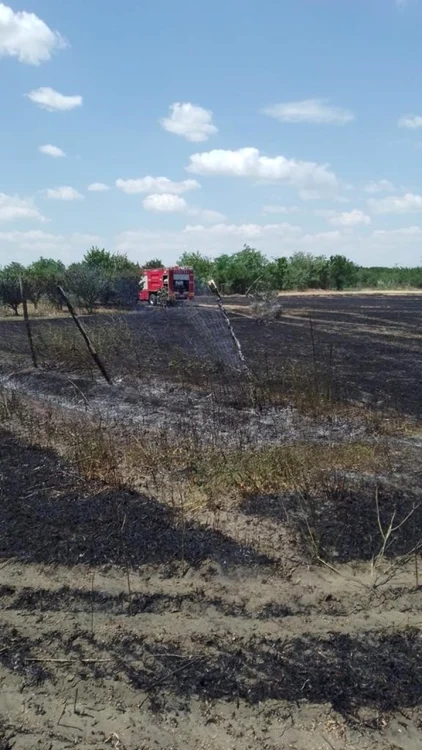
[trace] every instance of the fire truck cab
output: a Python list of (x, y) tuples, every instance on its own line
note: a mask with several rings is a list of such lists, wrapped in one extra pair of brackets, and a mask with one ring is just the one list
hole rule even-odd
[(152, 305), (156, 305), (158, 301), (163, 301), (167, 304), (194, 299), (194, 273), (192, 268), (182, 267), (175, 267), (151, 269), (144, 269), (140, 283), (139, 300), (147, 302)]

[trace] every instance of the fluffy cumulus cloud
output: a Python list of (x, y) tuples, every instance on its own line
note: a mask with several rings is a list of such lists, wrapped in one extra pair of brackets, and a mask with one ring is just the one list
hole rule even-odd
[(38, 65), (49, 60), (54, 52), (66, 46), (66, 42), (58, 32), (50, 29), (48, 25), (35, 14), (24, 11), (15, 12), (9, 7), (0, 2), (0, 56), (16, 57), (20, 62), (34, 65)]
[(399, 127), (410, 129), (417, 129), (422, 127), (422, 116), (418, 115), (404, 115), (399, 119), (398, 123)]
[(221, 212), (188, 205), (184, 198), (180, 197), (179, 195), (160, 193), (158, 194), (152, 194), (146, 197), (143, 201), (143, 205), (146, 210), (158, 213), (173, 213), (178, 212), (184, 213), (190, 216), (194, 216), (203, 221), (209, 223), (214, 223), (219, 221), (223, 221), (226, 217)]
[(179, 182), (175, 182), (166, 177), (157, 177), (147, 176), (142, 178), (130, 179), (124, 180), (120, 178), (116, 180), (116, 186), (122, 191), (128, 194), (159, 193), (179, 195), (200, 188), (200, 184), (195, 179), (187, 179)]
[(264, 109), (263, 113), (274, 118), (283, 123), (305, 123), (316, 124), (343, 125), (355, 119), (354, 114), (348, 110), (343, 108), (331, 105), (327, 99), (308, 99), (305, 100), (281, 103), (275, 104)]
[(30, 100), (38, 106), (51, 112), (58, 111), (68, 111), (83, 105), (83, 97), (79, 95), (64, 95), (49, 87), (42, 87), (32, 91), (26, 95)]
[(378, 181), (372, 181), (366, 184), (364, 188), (365, 192), (371, 194), (375, 194), (385, 192), (394, 192), (394, 187), (393, 183), (386, 179), (382, 179)]
[(331, 210), (320, 210), (314, 211), (315, 215), (320, 216), (327, 219), (330, 224), (334, 226), (345, 227), (353, 227), (361, 225), (367, 225), (371, 224), (371, 218), (361, 210), (355, 209), (348, 212), (338, 212)]
[(177, 195), (163, 193), (161, 194), (152, 194), (146, 197), (143, 201), (143, 206), (147, 211), (168, 213), (185, 211), (187, 207), (186, 201), (181, 197)]
[(402, 214), (422, 211), (422, 195), (407, 193), (402, 196), (391, 196), (381, 199), (372, 199), (368, 200), (368, 206), (373, 213), (380, 214)]
[(61, 186), (61, 187), (46, 189), (43, 193), (48, 199), (66, 201), (74, 201), (83, 199), (84, 196), (72, 187), (68, 186)]
[(299, 161), (282, 156), (268, 157), (260, 154), (258, 149), (251, 147), (246, 147), (235, 151), (219, 149), (191, 155), (187, 170), (193, 173), (203, 175), (222, 175), (254, 178), (258, 180), (284, 182), (299, 188), (333, 188), (337, 186), (337, 179), (334, 173), (329, 169), (328, 165), (305, 161)]
[(60, 148), (50, 144), (46, 144), (39, 147), (39, 151), (43, 154), (47, 155), (54, 158), (59, 158), (65, 156), (65, 152)]
[(333, 225), (345, 227), (351, 227), (361, 225), (369, 225), (371, 221), (370, 217), (362, 211), (357, 209), (355, 209), (349, 212), (341, 212), (333, 216), (329, 219), (329, 223)]
[(218, 131), (217, 127), (212, 123), (212, 112), (201, 107), (188, 103), (175, 103), (170, 106), (170, 116), (160, 119), (160, 123), (163, 129), (169, 132), (180, 136), (191, 142), (199, 142), (206, 141), (212, 135), (216, 134)]
[(104, 183), (98, 182), (94, 182), (89, 185), (87, 189), (91, 192), (105, 192), (109, 190), (109, 186)]
[(42, 221), (46, 220), (34, 205), (32, 200), (28, 199), (22, 199), (17, 196), (11, 196), (4, 193), (0, 193), (0, 221), (3, 222), (14, 221), (24, 219), (32, 219)]

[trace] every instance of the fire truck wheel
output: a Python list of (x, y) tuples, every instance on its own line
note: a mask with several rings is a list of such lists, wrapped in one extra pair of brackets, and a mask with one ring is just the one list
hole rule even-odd
[(155, 294), (151, 294), (149, 297), (149, 304), (153, 306), (157, 305), (157, 295)]

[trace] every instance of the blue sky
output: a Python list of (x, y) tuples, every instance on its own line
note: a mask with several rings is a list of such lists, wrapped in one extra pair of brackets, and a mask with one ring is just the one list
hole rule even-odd
[(239, 250), (247, 242), (271, 256), (288, 255), (297, 250), (321, 254), (343, 253), (363, 264), (407, 265), (422, 263), (422, 103), (420, 99), (422, 0), (243, 0), (126, 0), (120, 4), (106, 0), (10, 0), (0, 5), (0, 89), (2, 94), (0, 153), (0, 265), (15, 260), (28, 264), (40, 256), (61, 258), (66, 264), (80, 259), (92, 243), (123, 252), (140, 263), (154, 256), (173, 263), (183, 250), (196, 250), (211, 255)]

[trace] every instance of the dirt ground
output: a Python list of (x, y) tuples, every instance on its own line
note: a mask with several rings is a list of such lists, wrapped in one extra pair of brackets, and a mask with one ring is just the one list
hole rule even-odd
[[(4, 432), (0, 438), (0, 462), (2, 502), (0, 555), (2, 596), (0, 669), (3, 748), (107, 748), (250, 748), (420, 748), (421, 689), (422, 685), (420, 617), (421, 596), (405, 571), (379, 593), (365, 587), (366, 567), (342, 568), (342, 576), (326, 569), (303, 566), (294, 555), (282, 574), (275, 556), (260, 554), (246, 541), (237, 540), (217, 528), (187, 524), (182, 530), (169, 511), (153, 499), (87, 482), (53, 453), (31, 447)], [(253, 536), (259, 519), (250, 516)]]
[[(21, 320), (0, 322), (0, 372), (16, 392), (27, 394), (17, 430), (0, 397), (0, 461), (0, 750), (63, 750), (67, 748), (141, 750), (420, 750), (422, 735), (422, 646), (419, 542), (422, 538), (420, 429), (382, 436), (339, 418), (321, 421), (273, 406), (257, 413), (224, 401), (216, 411), (205, 386), (171, 382), (170, 357), (210, 354), (209, 342), (197, 341), (202, 322), (163, 310), (128, 315), (131, 340), (143, 342), (142, 359), (132, 361), (151, 385), (129, 393), (127, 364), (110, 355), (106, 364), (123, 383), (106, 396), (107, 386), (74, 372), (69, 383), (62, 368), (37, 375), (30, 368)], [(302, 543), (304, 496), (298, 514), (292, 493), (248, 493), (238, 504), (182, 513), (158, 493), (85, 478), (78, 464), (61, 458), (56, 446), (34, 445), (34, 422), (47, 431), (53, 407), (85, 418), (81, 404), (95, 402), (103, 417), (113, 409), (107, 399), (126, 404), (113, 411), (113, 419), (129, 423), (127, 404), (137, 405), (138, 425), (151, 429), (153, 413), (171, 413), (175, 433), (194, 410), (204, 432), (213, 430), (226, 447), (233, 430), (252, 445), (309, 442), (331, 446), (358, 440), (390, 456), (369, 474), (338, 476), (327, 486), (313, 521), (323, 548), (330, 551), (329, 564), (311, 560)], [(420, 386), (422, 297), (359, 297), (291, 297), (283, 301), (282, 320), (256, 321), (240, 308), (231, 317), (251, 368), (273, 378), (276, 371), (303, 363), (314, 372), (329, 373), (338, 390), (351, 399), (391, 408), (417, 419), (420, 415)], [(398, 529), (383, 551), (383, 573), (374, 585), (374, 558), (380, 543), (379, 524), (385, 530), (392, 518)], [(101, 323), (100, 316), (88, 322), (92, 330)], [(400, 563), (406, 549), (418, 552)]]

